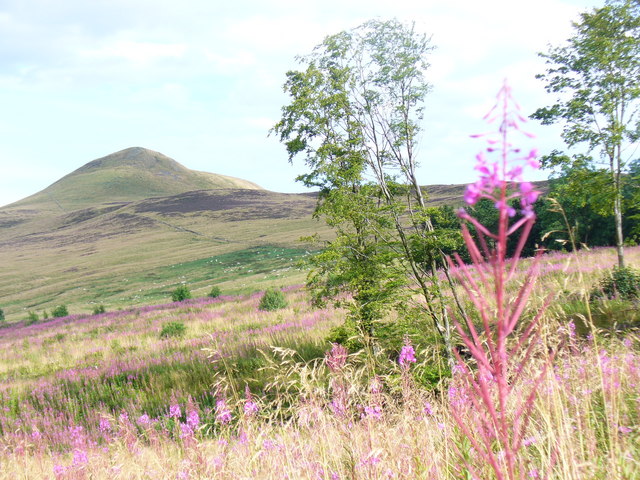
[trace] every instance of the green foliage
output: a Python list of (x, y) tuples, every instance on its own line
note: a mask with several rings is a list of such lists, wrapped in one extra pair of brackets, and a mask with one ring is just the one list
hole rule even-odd
[[(563, 165), (560, 171), (548, 182), (549, 190), (544, 199), (538, 201), (536, 206), (537, 222), (532, 233), (535, 243), (544, 244), (546, 248), (557, 249), (588, 247), (616, 245), (616, 234), (615, 225), (612, 219), (614, 213), (611, 209), (610, 198), (610, 174), (597, 169), (584, 162)], [(623, 233), (629, 243), (633, 244), (634, 239), (640, 239), (640, 176), (640, 161), (635, 161), (630, 164), (629, 173), (621, 178), (622, 190), (622, 207), (625, 214), (622, 225)]]
[(36, 312), (30, 311), (28, 312), (28, 316), (25, 322), (26, 325), (31, 325), (39, 321), (39, 318)]
[(97, 315), (99, 314), (106, 313), (106, 309), (104, 305), (101, 304), (99, 305), (94, 306), (93, 311), (93, 315)]
[(60, 317), (64, 317), (69, 315), (69, 313), (66, 305), (59, 305), (52, 309), (51, 313), (52, 317), (56, 318)]
[(280, 290), (272, 288), (265, 291), (259, 303), (259, 309), (265, 311), (273, 311), (285, 308), (288, 306), (288, 303), (283, 292)]
[(173, 302), (179, 302), (183, 301), (187, 299), (191, 299), (192, 297), (190, 290), (187, 285), (180, 285), (172, 292), (171, 297)]
[(181, 322), (177, 322), (173, 321), (173, 322), (164, 323), (160, 333), (160, 338), (178, 337), (182, 337), (186, 332), (186, 326)]
[(5, 315), (3, 309), (0, 309), (0, 322), (4, 322), (5, 320)]
[[(325, 243), (323, 251), (310, 260), (312, 270), (307, 283), (317, 304), (331, 299), (348, 310), (357, 330), (371, 336), (376, 322), (402, 301), (407, 288), (417, 288), (426, 306), (442, 302), (436, 274), (438, 262), (442, 265), (443, 251), (454, 247), (460, 239), (446, 229), (436, 232), (416, 175), (417, 160), (415, 156), (426, 94), (431, 90), (425, 75), (432, 46), (427, 36), (400, 22), (372, 20), (354, 29), (329, 36), (309, 55), (300, 58), (304, 70), (288, 72), (284, 88), (291, 98), (290, 103), (282, 108), (282, 117), (273, 129), (287, 149), (290, 161), (299, 156), (304, 158), (309, 171), (297, 178), (307, 186), (321, 187), (316, 215), (323, 218), (336, 232), (335, 240)], [(442, 328), (439, 317), (434, 319), (443, 335), (449, 328)], [(445, 308), (429, 308), (430, 313), (446, 312)]]
[[(636, 117), (640, 107), (640, 6), (636, 0), (611, 0), (603, 7), (581, 15), (581, 21), (574, 24), (574, 34), (563, 47), (550, 48), (549, 53), (542, 54), (548, 66), (546, 73), (537, 76), (546, 82), (546, 90), (558, 97), (553, 105), (538, 109), (532, 116), (546, 125), (559, 122), (564, 125), (562, 136), (567, 146), (586, 145), (587, 155), (581, 153), (571, 156), (555, 151), (543, 160), (548, 168), (569, 166), (574, 169), (564, 192), (578, 203), (588, 203), (595, 213), (613, 215), (619, 266), (624, 267), (623, 242), (623, 189), (630, 158), (622, 156), (637, 150), (633, 145), (639, 141), (640, 133)], [(606, 164), (603, 168), (590, 154), (595, 151)]]
[(620, 299), (632, 299), (640, 297), (640, 271), (627, 267), (622, 268), (616, 267), (611, 270), (601, 281), (598, 287), (592, 292), (592, 296), (597, 298), (603, 296), (609, 299), (617, 298)]
[(215, 286), (214, 285), (208, 295), (209, 297), (214, 298), (221, 296), (222, 292), (220, 288), (221, 287)]

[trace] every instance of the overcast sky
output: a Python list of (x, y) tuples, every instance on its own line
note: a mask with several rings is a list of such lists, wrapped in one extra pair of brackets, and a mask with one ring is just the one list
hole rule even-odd
[[(288, 99), (282, 91), (286, 71), (296, 67), (294, 56), (307, 53), (326, 36), (352, 27), (372, 18), (415, 21), (417, 29), (431, 35), (435, 49), (427, 77), (434, 86), (427, 103), (420, 148), (421, 184), (469, 182), (473, 177), (473, 156), (483, 146), (468, 135), (485, 129), (481, 120), (506, 76), (526, 115), (551, 101), (534, 75), (544, 69), (536, 53), (563, 42), (571, 33), (571, 20), (602, 2), (569, 0), (430, 0), (416, 1), (394, 0), (233, 0), (0, 0), (0, 206), (37, 192), (87, 162), (134, 145), (162, 152), (189, 168), (246, 178), (271, 190), (289, 192), (304, 190), (293, 179), (303, 171), (303, 164), (288, 165), (284, 147), (267, 134)], [(528, 128), (538, 136), (536, 143), (542, 152), (561, 146), (557, 130), (530, 122)]]

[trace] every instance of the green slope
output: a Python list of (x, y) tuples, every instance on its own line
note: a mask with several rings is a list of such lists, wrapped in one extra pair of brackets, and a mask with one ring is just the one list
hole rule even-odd
[(261, 189), (256, 184), (236, 178), (191, 170), (161, 153), (139, 147), (132, 147), (92, 161), (62, 178), (38, 193), (6, 207), (7, 209), (26, 208), (31, 209), (36, 208), (49, 211), (55, 210), (67, 212), (109, 203), (119, 203), (135, 201), (153, 197), (173, 195), (195, 190), (227, 188), (246, 189)]

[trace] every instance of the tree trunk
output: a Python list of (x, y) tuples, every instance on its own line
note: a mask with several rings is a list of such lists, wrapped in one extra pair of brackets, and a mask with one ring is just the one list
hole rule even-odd
[[(614, 186), (614, 213), (616, 237), (616, 249), (619, 268), (624, 268), (625, 264), (624, 257), (624, 250), (623, 246), (624, 242), (624, 238), (622, 228), (622, 189), (620, 180), (621, 172), (621, 146), (618, 144), (615, 158), (611, 162)], [(615, 165), (612, 163), (615, 161)]]
[(625, 264), (624, 257), (624, 250), (623, 246), (624, 240), (622, 228), (622, 219), (621, 196), (620, 187), (617, 183), (616, 188), (614, 206), (615, 229), (616, 231), (616, 249), (618, 261), (618, 268), (624, 268)]

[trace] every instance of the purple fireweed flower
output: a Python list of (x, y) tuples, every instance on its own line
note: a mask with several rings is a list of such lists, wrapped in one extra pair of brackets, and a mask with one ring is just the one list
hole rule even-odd
[[(520, 155), (520, 150), (505, 142), (500, 145), (500, 141), (495, 138), (496, 135), (501, 137), (510, 129), (515, 129), (529, 137), (533, 136), (519, 128), (519, 123), (525, 120), (519, 113), (519, 108), (513, 101), (510, 88), (505, 84), (498, 95), (515, 106), (513, 111), (503, 110), (503, 120), (497, 132), (477, 135), (471, 137), (487, 137), (488, 147), (477, 155), (475, 170), (480, 174), (477, 181), (467, 186), (464, 196), (465, 202), (470, 205), (476, 204), (480, 199), (485, 198), (493, 201), (497, 210), (504, 211), (510, 217), (515, 216), (516, 211), (506, 203), (513, 199), (519, 199), (523, 215), (528, 218), (533, 216), (533, 205), (537, 199), (540, 192), (536, 191), (531, 183), (522, 180), (523, 164), (534, 169), (539, 169), (540, 165), (536, 158), (537, 150), (532, 148), (525, 157)], [(491, 123), (499, 116), (497, 105), (487, 117)], [(494, 161), (488, 158), (487, 154), (497, 154), (501, 157)], [(508, 154), (517, 154), (508, 163), (506, 158)], [(505, 188), (509, 188), (509, 193), (505, 192)], [(466, 218), (462, 209), (462, 218)]]
[(223, 424), (227, 424), (231, 422), (232, 418), (232, 414), (226, 403), (225, 399), (219, 398), (216, 403), (216, 420)]
[(82, 467), (88, 463), (88, 456), (87, 454), (84, 450), (80, 449), (75, 449), (73, 453), (73, 466), (77, 468), (81, 468)]
[(372, 394), (378, 394), (382, 392), (383, 385), (381, 380), (378, 376), (374, 376), (370, 382), (369, 389)]
[(403, 368), (408, 369), (411, 363), (415, 363), (416, 361), (415, 352), (413, 347), (409, 344), (405, 344), (402, 348), (399, 357), (399, 363)]
[(181, 416), (181, 409), (179, 405), (177, 404), (171, 404), (169, 410), (169, 417), (173, 418), (177, 418)]
[(179, 435), (181, 439), (192, 437), (194, 432), (190, 425), (184, 423), (180, 423), (180, 433)]
[(423, 411), (427, 416), (432, 416), (434, 412), (432, 405), (431, 406), (430, 402), (425, 402), (424, 406)]
[(254, 417), (258, 413), (259, 409), (258, 405), (253, 401), (253, 397), (249, 388), (248, 385), (245, 388), (245, 394), (244, 413), (246, 417)]
[[(523, 445), (527, 422), (532, 414), (536, 391), (546, 368), (527, 387), (530, 391), (520, 396), (514, 394), (515, 385), (523, 382), (521, 374), (529, 361), (528, 351), (541, 339), (537, 324), (550, 300), (550, 296), (522, 331), (523, 335), (513, 346), (506, 347), (522, 316), (540, 270), (539, 255), (529, 266), (518, 292), (513, 297), (507, 285), (523, 273), (519, 262), (526, 241), (535, 221), (533, 206), (539, 194), (531, 183), (523, 179), (524, 168), (539, 168), (536, 149), (524, 153), (511, 142), (511, 130), (533, 137), (520, 129), (520, 122), (525, 121), (512, 97), (510, 87), (505, 82), (498, 95), (496, 104), (484, 118), (499, 125), (495, 132), (477, 136), (487, 136), (488, 145), (476, 158), (477, 181), (467, 187), (465, 198), (466, 204), (473, 205), (483, 198), (492, 203), (498, 211), (498, 222), (494, 231), (461, 208), (457, 214), (463, 220), (462, 233), (473, 265), (466, 265), (457, 253), (448, 260), (452, 274), (469, 298), (478, 316), (462, 313), (462, 321), (454, 316), (454, 325), (475, 365), (466, 366), (459, 351), (453, 350), (458, 364), (452, 368), (453, 378), (448, 391), (450, 410), (458, 427), (493, 470), (497, 478), (515, 478), (514, 473), (521, 468), (518, 464), (518, 451)], [(511, 417), (510, 403), (514, 404), (514, 411), (525, 420), (516, 422)], [(518, 201), (522, 218), (511, 220), (517, 213), (513, 204)], [(497, 439), (503, 450), (496, 452), (492, 447)], [(507, 258), (508, 245), (516, 246)], [(514, 243), (513, 235), (517, 232), (520, 238)]]
[(58, 478), (59, 478), (65, 475), (66, 471), (66, 467), (62, 465), (58, 464), (55, 464), (53, 468), (54, 475)]
[(632, 432), (632, 429), (626, 426), (622, 425), (621, 424), (618, 428), (619, 431), (624, 434), (628, 434)]
[(108, 433), (111, 429), (111, 425), (109, 419), (102, 417), (99, 422), (99, 431), (104, 434), (104, 433)]
[(334, 373), (340, 370), (345, 366), (348, 355), (348, 352), (346, 348), (340, 344), (334, 343), (331, 349), (326, 356), (326, 362), (328, 367), (332, 373)]
[(144, 414), (139, 417), (138, 416), (137, 423), (141, 426), (147, 426), (150, 424), (151, 420), (148, 414), (144, 413)]
[(367, 418), (379, 419), (382, 418), (382, 414), (383, 412), (381, 407), (376, 405), (372, 405), (374, 406), (365, 406), (364, 411), (364, 417)]
[(188, 412), (187, 417), (187, 424), (191, 429), (195, 431), (198, 427), (200, 422), (200, 420), (198, 412), (194, 409), (193, 409)]
[(331, 402), (330, 406), (333, 413), (338, 416), (343, 416), (346, 414), (347, 410), (341, 398), (334, 398)]

